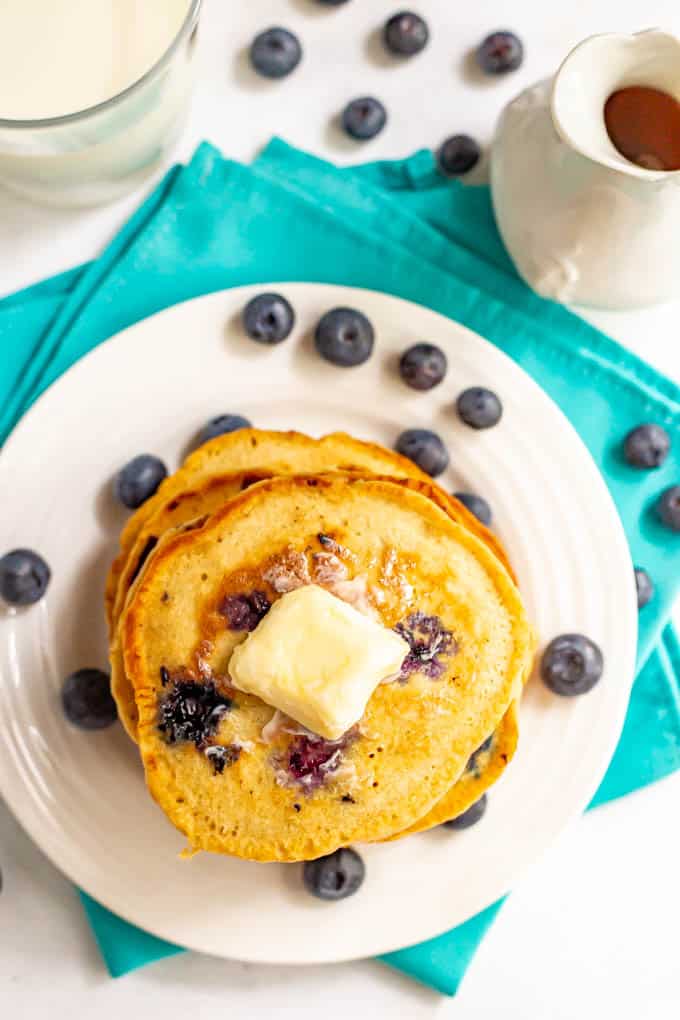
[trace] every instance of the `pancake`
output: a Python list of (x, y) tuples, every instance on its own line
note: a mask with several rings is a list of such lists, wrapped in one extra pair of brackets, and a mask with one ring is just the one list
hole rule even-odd
[(156, 494), (145, 502), (129, 519), (121, 535), (121, 551), (114, 561), (107, 577), (105, 600), (110, 633), (113, 627), (113, 613), (120, 575), (138, 535), (145, 522), (174, 497), (207, 477), (230, 472), (263, 470), (272, 475), (302, 473), (309, 474), (331, 470), (358, 470), (373, 474), (416, 478), (428, 483), (430, 479), (411, 460), (378, 445), (358, 440), (344, 433), (333, 433), (316, 440), (295, 431), (282, 432), (253, 429), (240, 429), (207, 442), (189, 456), (178, 471), (163, 481)]
[[(194, 488), (176, 494), (166, 503), (162, 504), (142, 525), (119, 575), (117, 592), (112, 612), (112, 628), (114, 635), (111, 644), (110, 655), (112, 692), (118, 707), (119, 716), (128, 735), (137, 741), (137, 708), (132, 686), (126, 677), (116, 627), (131, 586), (141, 571), (148, 557), (155, 549), (164, 534), (196, 518), (213, 513), (246, 487), (272, 474), (237, 472), (207, 477), (197, 483)], [(464, 505), (431, 482), (423, 482), (417, 479), (400, 479), (399, 483), (422, 493), (435, 501), (455, 521), (463, 525), (491, 548), (514, 580), (513, 571), (500, 542)]]
[[(471, 754), (496, 727), (519, 691), (531, 657), (532, 636), (517, 589), (495, 556), (464, 527), (454, 522), (426, 496), (390, 481), (338, 476), (276, 478), (251, 486), (195, 530), (170, 536), (151, 556), (136, 583), (120, 622), (125, 669), (134, 686), (139, 710), (139, 744), (149, 790), (192, 847), (261, 860), (309, 860), (356, 840), (379, 840), (406, 829), (427, 813), (462, 773)], [(246, 635), (231, 628), (224, 608), (231, 597), (274, 599), (309, 579), (348, 599), (352, 588), (355, 604), (363, 600), (383, 624), (427, 643), (405, 661), (400, 680), (376, 688), (358, 728), (334, 745), (281, 727), (270, 744), (263, 741), (263, 729), (271, 730), (272, 709), (254, 697), (234, 692), (228, 687), (227, 668), (232, 649)], [(188, 697), (191, 719), (209, 720), (198, 736), (180, 725)]]
[[(144, 524), (130, 553), (120, 578), (114, 614), (114, 623), (119, 615), (130, 587), (146, 559), (165, 533), (199, 516), (211, 513), (220, 507), (233, 495), (262, 478), (262, 474), (237, 473), (207, 478), (194, 489), (181, 493), (165, 504)], [(490, 749), (475, 757), (475, 770), (467, 769), (427, 816), (419, 821), (412, 831), (421, 831), (441, 823), (461, 813), (495, 782), (510, 760), (516, 747), (518, 735), (518, 706), (510, 707), (493, 738)], [(514, 574), (501, 543), (465, 506), (432, 483), (424, 483), (414, 479), (403, 479), (400, 483), (428, 495), (455, 520), (464, 525), (492, 549), (514, 579)], [(111, 687), (120, 718), (130, 738), (137, 741), (137, 708), (133, 689), (125, 674), (119, 642), (114, 638), (111, 651)]]

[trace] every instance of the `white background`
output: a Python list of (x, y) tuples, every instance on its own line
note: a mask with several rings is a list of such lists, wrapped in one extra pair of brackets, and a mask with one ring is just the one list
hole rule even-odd
[[(475, 959), (453, 1003), (374, 962), (301, 969), (251, 967), (190, 954), (168, 960), (114, 982), (106, 975), (75, 893), (18, 828), (0, 802), (0, 862), (5, 884), (0, 900), (0, 1016), (17, 1018), (120, 1018), (126, 1011), (152, 1019), (178, 1016), (256, 1018), (278, 1015), (329, 1020), (369, 1016), (488, 1018), (502, 1015), (508, 1020), (570, 1020), (608, 1015), (621, 1020), (653, 1020), (680, 1014), (680, 958), (678, 954), (678, 918), (680, 914), (680, 774), (586, 816), (549, 851), (509, 899)], [(572, 45), (592, 32), (661, 26), (680, 32), (678, 0), (572, 0), (558, 5), (529, 0), (421, 0), (411, 5), (429, 18), (433, 40), (425, 54), (401, 67), (384, 60), (374, 30), (399, 6), (395, 0), (354, 0), (335, 10), (304, 0), (206, 0), (199, 51), (199, 80), (192, 118), (178, 154), (186, 158), (200, 139), (209, 138), (234, 158), (249, 159), (272, 133), (340, 162), (402, 155), (422, 146), (435, 146), (448, 134), (465, 131), (488, 143), (500, 106), (524, 85), (551, 72)], [(140, 193), (105, 209), (67, 212), (35, 208), (0, 191), (0, 295), (94, 256), (139, 202)], [(589, 313), (589, 318), (680, 381), (680, 300), (673, 305), (626, 315)], [(257, 29), (280, 23), (298, 32), (305, 48), (304, 62), (290, 79), (279, 83), (260, 82), (249, 71), (242, 52)], [(471, 70), (467, 52), (488, 31), (501, 27), (516, 29), (528, 46), (523, 69), (501, 81), (481, 81)], [(343, 139), (331, 119), (350, 97), (372, 93), (384, 99), (391, 121), (379, 139), (360, 147)]]

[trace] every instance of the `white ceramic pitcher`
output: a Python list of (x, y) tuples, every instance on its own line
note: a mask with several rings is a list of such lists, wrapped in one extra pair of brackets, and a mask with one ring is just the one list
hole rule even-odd
[(491, 179), (494, 208), (502, 237), (521, 275), (536, 292), (559, 301), (621, 309), (646, 305), (680, 296), (680, 172), (647, 170), (628, 161), (614, 148), (604, 125), (604, 104), (613, 91), (636, 84), (658, 88), (680, 99), (680, 40), (669, 33), (652, 30), (632, 35), (608, 34), (586, 39), (569, 54), (554, 78), (527, 89), (508, 105), (501, 116), (491, 155)]

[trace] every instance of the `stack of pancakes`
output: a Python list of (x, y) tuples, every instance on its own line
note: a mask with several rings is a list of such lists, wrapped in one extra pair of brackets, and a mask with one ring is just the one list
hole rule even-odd
[[(510, 566), (498, 540), (466, 509), (410, 461), (387, 449), (338, 433), (315, 440), (299, 433), (243, 429), (215, 438), (196, 451), (127, 522), (107, 583), (106, 606), (111, 638), (112, 688), (125, 729), (138, 745), (150, 793), (192, 847), (263, 861), (311, 860), (352, 842), (386, 840), (427, 829), (462, 814), (500, 776), (517, 744), (517, 704), (531, 664), (535, 641)], [(411, 648), (399, 675), (376, 687), (359, 724), (340, 741), (325, 741), (255, 697), (232, 690), (228, 672), (229, 656), (273, 603), (288, 591), (313, 582), (402, 635)]]

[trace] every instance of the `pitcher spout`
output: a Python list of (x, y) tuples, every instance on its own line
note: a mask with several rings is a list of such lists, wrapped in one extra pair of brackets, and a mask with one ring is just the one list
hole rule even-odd
[(565, 58), (554, 79), (551, 98), (551, 113), (555, 129), (565, 143), (583, 156), (620, 173), (650, 181), (672, 179), (680, 184), (680, 170), (664, 170), (637, 165), (625, 157), (614, 145), (607, 131), (604, 112), (607, 101), (614, 93), (632, 86), (642, 86), (665, 92), (680, 102), (680, 38), (655, 28), (634, 34), (605, 34), (594, 36), (581, 43)]

